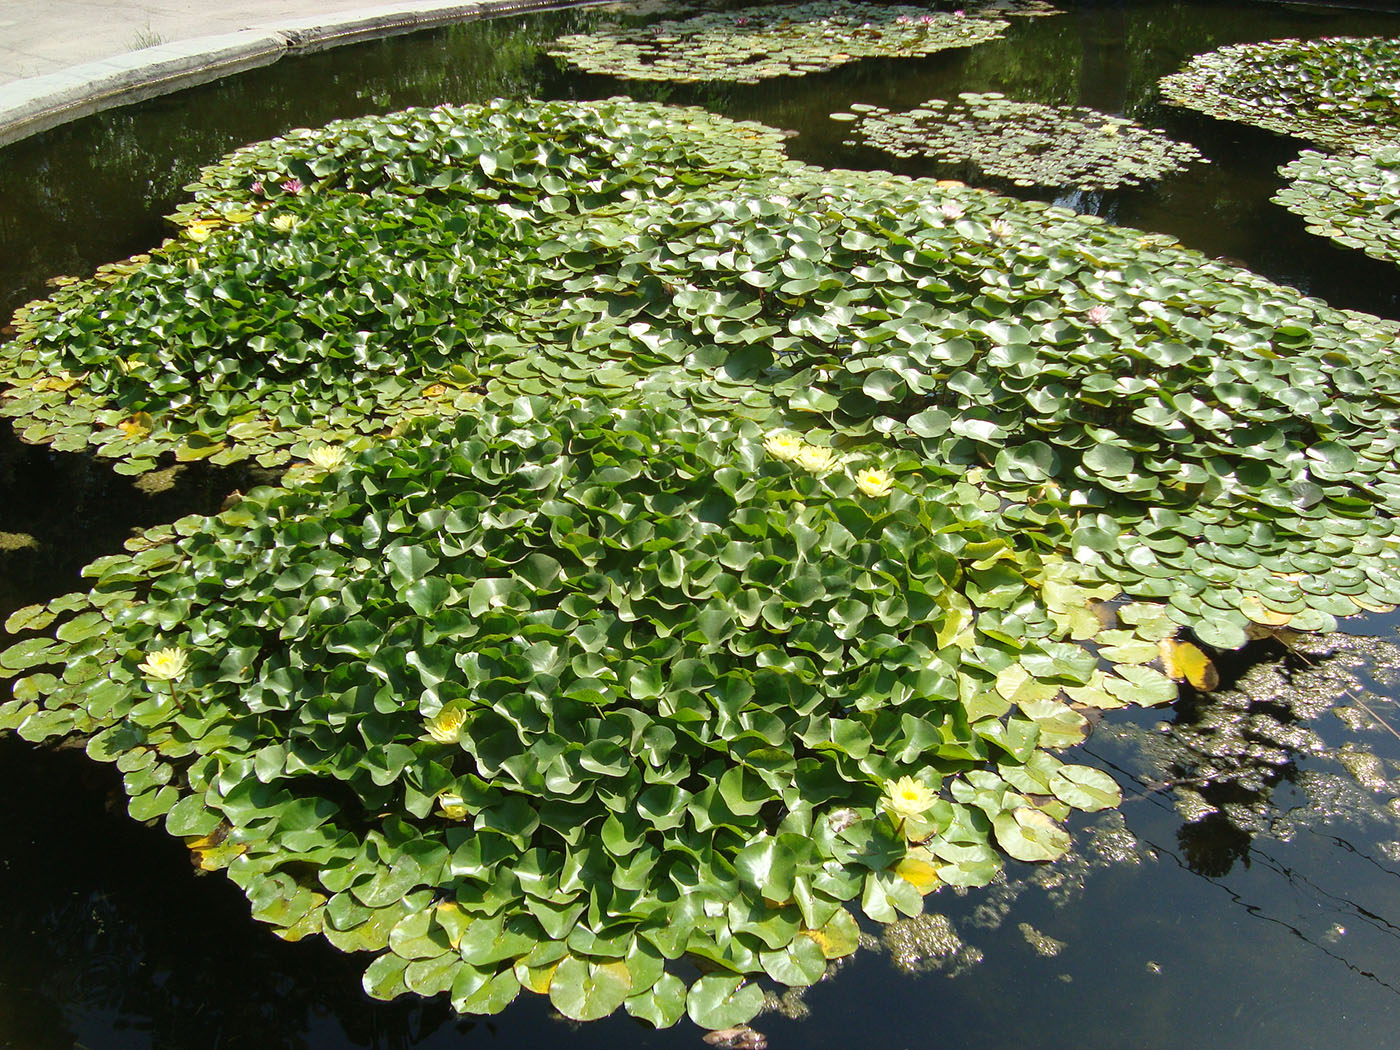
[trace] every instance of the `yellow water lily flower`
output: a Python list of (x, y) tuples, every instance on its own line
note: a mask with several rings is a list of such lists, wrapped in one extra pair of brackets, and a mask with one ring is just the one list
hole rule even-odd
[(172, 681), (182, 676), (188, 666), (188, 657), (186, 651), (178, 647), (168, 647), (148, 654), (146, 659), (139, 666), (142, 671), (150, 677), (166, 681)]
[(867, 496), (877, 498), (888, 496), (892, 491), (893, 479), (885, 470), (878, 468), (864, 468), (855, 473), (855, 482), (860, 491)]
[(189, 240), (200, 244), (209, 238), (211, 230), (209, 225), (200, 222), (190, 223), (185, 232)]
[(444, 708), (435, 716), (426, 723), (426, 731), (437, 742), (447, 744), (457, 743), (466, 718), (465, 712), (459, 708)]
[(139, 413), (118, 423), (117, 426), (129, 440), (135, 440), (143, 437), (150, 432), (151, 417), (145, 413)]
[(827, 472), (834, 466), (836, 458), (832, 449), (828, 447), (807, 445), (803, 444), (794, 458), (798, 466), (814, 474), (819, 474)]
[(919, 820), (937, 800), (937, 793), (915, 777), (903, 776), (891, 784), (886, 785), (883, 805), (892, 818), (899, 822), (907, 820)]
[(296, 217), (290, 214), (283, 213), (272, 217), (269, 221), (271, 226), (275, 229), (282, 232), (289, 232), (297, 226), (297, 221)]
[(764, 449), (775, 458), (781, 461), (788, 462), (795, 460), (805, 445), (800, 438), (791, 434), (779, 432), (769, 434), (764, 440)]
[(346, 457), (346, 452), (343, 447), (327, 445), (312, 449), (308, 454), (309, 461), (315, 466), (326, 471), (332, 471), (338, 469), (343, 463)]
[(448, 819), (456, 821), (465, 820), (469, 815), (469, 811), (461, 796), (454, 792), (444, 792), (436, 796), (440, 814)]

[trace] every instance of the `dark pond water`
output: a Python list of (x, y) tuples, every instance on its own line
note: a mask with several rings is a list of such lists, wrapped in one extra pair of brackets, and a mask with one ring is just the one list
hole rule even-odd
[[(1227, 689), (1162, 710), (1106, 717), (1079, 756), (1117, 774), (1128, 797), (1120, 813), (1079, 820), (1076, 857), (1044, 870), (1013, 865), (1005, 885), (928, 899), (933, 918), (863, 950), (829, 980), (756, 1022), (774, 1047), (1011, 1048), (1020, 1050), (1317, 1047), (1364, 1050), (1392, 1045), (1400, 1014), (1400, 738), (1400, 656), (1392, 617), (1350, 622), (1349, 636), (1302, 653), (1250, 651), (1226, 671)], [(858, 101), (899, 108), (962, 91), (998, 90), (1018, 98), (1121, 112), (1195, 144), (1216, 163), (1149, 188), (1060, 200), (1122, 223), (1161, 231), (1345, 306), (1399, 315), (1394, 270), (1306, 235), (1300, 220), (1269, 203), (1277, 166), (1295, 155), (1299, 142), (1157, 105), (1154, 83), (1190, 55), (1242, 39), (1400, 33), (1400, 14), (1268, 4), (1126, 2), (1070, 5), (1061, 18), (1018, 20), (1004, 41), (915, 61), (870, 61), (824, 75), (751, 87), (642, 85), (565, 75), (539, 45), (608, 16), (594, 10), (488, 22), (307, 57), (177, 96), (90, 119), (0, 151), (0, 315), (40, 292), (48, 276), (80, 272), (151, 246), (196, 168), (241, 143), (338, 117), (503, 94), (588, 98), (620, 93), (692, 103), (795, 130), (794, 155), (827, 165), (884, 166), (879, 154), (845, 148), (828, 113)], [(115, 776), (74, 752), (39, 750), (0, 739), (0, 1047), (22, 1050), (535, 1047), (549, 1041), (580, 1048), (702, 1046), (692, 1026), (654, 1033), (622, 1016), (582, 1027), (560, 1020), (534, 995), (494, 1019), (457, 1019), (442, 1001), (375, 1004), (359, 992), (359, 965), (320, 941), (285, 944), (251, 921), (242, 895), (221, 876), (196, 878), (180, 844), (127, 818)], [(80, 566), (117, 548), (132, 528), (214, 508), (249, 477), (205, 468), (137, 487), (91, 459), (24, 447), (0, 435), (0, 613), (76, 588)], [(966, 176), (962, 171), (906, 166), (908, 173)]]

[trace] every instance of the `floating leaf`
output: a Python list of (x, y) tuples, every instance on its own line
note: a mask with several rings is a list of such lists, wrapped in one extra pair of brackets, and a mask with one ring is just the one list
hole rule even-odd
[(687, 999), (687, 1013), (696, 1024), (707, 1029), (729, 1028), (751, 1020), (762, 1007), (764, 1000), (762, 990), (755, 984), (747, 983), (740, 977), (717, 974), (706, 974), (691, 986)]
[(1034, 807), (1024, 806), (999, 813), (992, 819), (998, 845), (1015, 859), (1031, 862), (1056, 860), (1068, 850), (1070, 843), (1069, 835), (1050, 817)]
[(1122, 801), (1121, 790), (1111, 776), (1093, 767), (1067, 764), (1061, 766), (1050, 775), (1048, 786), (1055, 797), (1075, 808), (1088, 812), (1117, 807)]
[(1175, 681), (1187, 681), (1196, 689), (1207, 692), (1214, 690), (1219, 684), (1219, 676), (1210, 658), (1195, 645), (1165, 638), (1159, 645), (1161, 658), (1168, 677)]
[(569, 955), (556, 966), (549, 988), (550, 1001), (563, 1015), (574, 1020), (585, 1021), (600, 1019), (621, 1007), (631, 991), (631, 978), (626, 966), (620, 962), (597, 962)]

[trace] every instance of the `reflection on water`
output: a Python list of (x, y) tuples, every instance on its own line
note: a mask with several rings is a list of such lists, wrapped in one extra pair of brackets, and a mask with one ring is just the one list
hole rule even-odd
[[(929, 916), (885, 930), (831, 978), (756, 1020), (772, 1047), (1094, 1048), (1327, 1046), (1339, 1050), (1386, 1045), (1400, 1013), (1400, 805), (1398, 801), (1400, 647), (1391, 641), (1342, 637), (1257, 647), (1213, 696), (1187, 696), (1172, 710), (1112, 716), (1101, 723), (1080, 758), (1115, 771), (1129, 799), (1120, 812), (1081, 820), (1075, 855), (1052, 867), (1015, 866), (990, 889), (931, 897)], [(1298, 143), (1155, 104), (1155, 80), (1193, 53), (1244, 39), (1397, 32), (1400, 17), (1292, 6), (1146, 2), (1077, 4), (1062, 18), (1018, 21), (1000, 43), (908, 62), (864, 62), (834, 73), (756, 87), (645, 85), (564, 76), (537, 46), (611, 16), (596, 10), (481, 23), (289, 61), (210, 87), (107, 114), (0, 151), (0, 312), (7, 313), (57, 272), (80, 272), (150, 246), (195, 169), (233, 146), (296, 126), (415, 104), (519, 94), (592, 98), (617, 93), (692, 103), (795, 130), (794, 155), (832, 165), (889, 167), (889, 157), (839, 145), (844, 130), (826, 115), (857, 101), (898, 109), (965, 91), (998, 90), (1034, 101), (1117, 111), (1199, 147), (1216, 162), (1153, 188), (1098, 194), (1046, 194), (1074, 208), (1174, 235), (1345, 305), (1400, 314), (1391, 268), (1305, 234), (1301, 221), (1267, 202)], [(358, 990), (359, 965), (319, 940), (287, 945), (249, 919), (247, 901), (224, 877), (196, 877), (180, 844), (108, 807), (119, 781), (75, 752), (42, 752), (9, 738), (0, 745), (0, 1047), (147, 1048), (531, 1047), (562, 1038), (572, 1047), (701, 1046), (692, 1028), (653, 1033), (622, 1015), (584, 1027), (561, 1021), (533, 995), (491, 1020), (455, 1018), (442, 1001), (373, 1004)], [(78, 567), (117, 548), (131, 528), (217, 507), (228, 492), (260, 479), (196, 466), (144, 491), (94, 459), (17, 446), (6, 432), (0, 444), (0, 533), (32, 538), (32, 544), (0, 542), (0, 613), (80, 586)], [(899, 170), (974, 180), (975, 172), (910, 161)], [(1391, 630), (1377, 617), (1356, 630)]]
[(1169, 792), (1184, 823), (1177, 833), (1179, 849), (1193, 871), (1211, 878), (1227, 876), (1237, 862), (1248, 866), (1258, 839), (1289, 842), (1340, 821), (1356, 824), (1381, 838), (1376, 847), (1391, 864), (1400, 860), (1400, 779), (1392, 779), (1393, 767), (1377, 747), (1396, 743), (1393, 696), (1400, 681), (1400, 646), (1384, 639), (1340, 634), (1325, 638), (1291, 635), (1285, 645), (1271, 641), (1273, 660), (1251, 666), (1232, 686), (1204, 696), (1191, 693), (1175, 705), (1172, 719), (1151, 726), (1105, 723), (1098, 739), (1134, 749), (1131, 764), (1150, 791)]

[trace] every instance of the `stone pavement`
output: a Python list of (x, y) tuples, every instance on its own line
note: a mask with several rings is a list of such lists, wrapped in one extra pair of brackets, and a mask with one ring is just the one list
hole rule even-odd
[(143, 0), (0, 0), (0, 146), (105, 108), (177, 90), (278, 60), (287, 54), (461, 21), (494, 13), (562, 6), (561, 0), (411, 0), (373, 6), (369, 0)]

